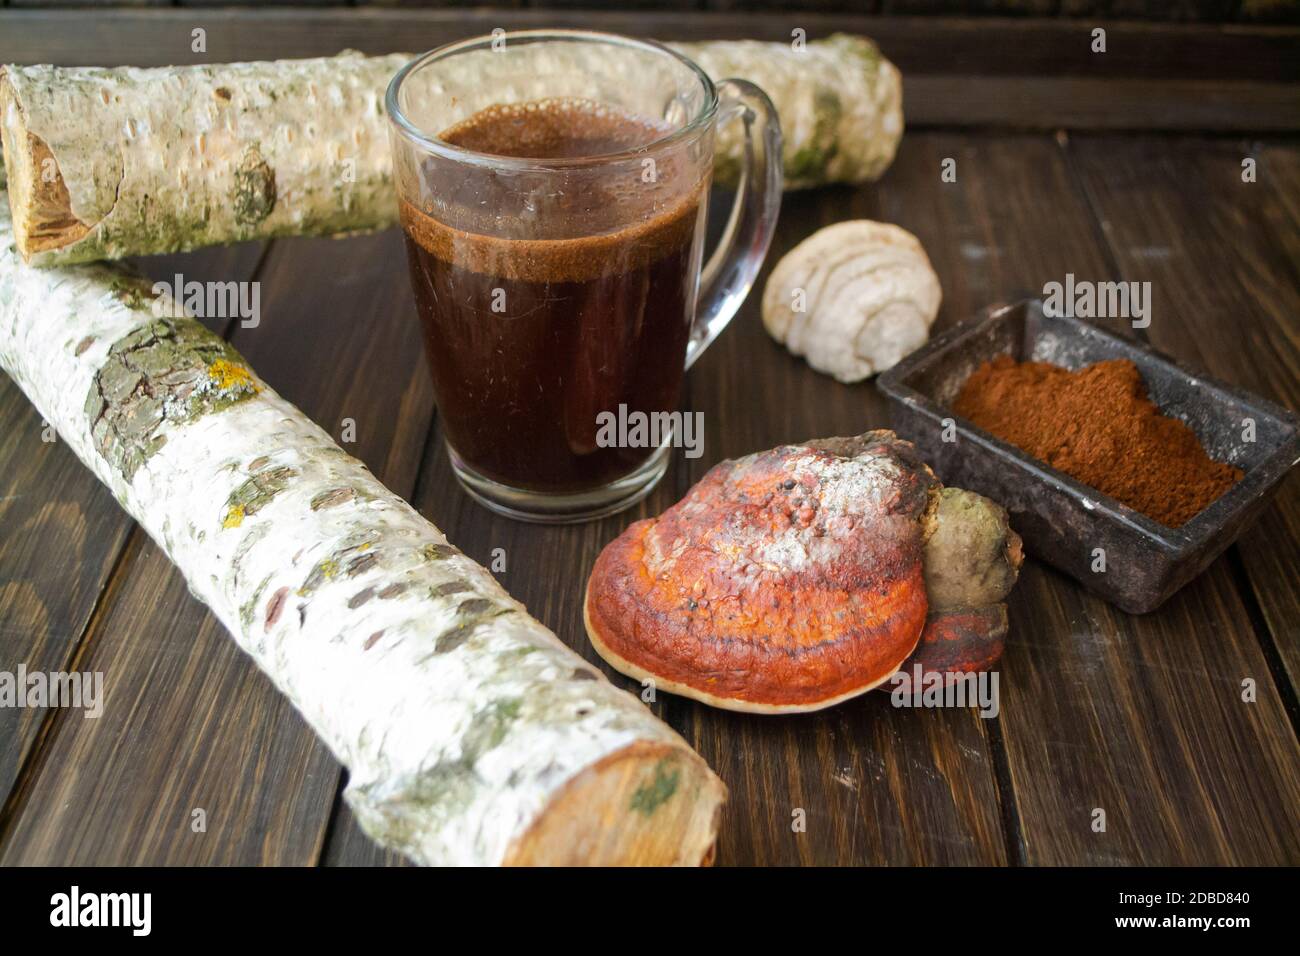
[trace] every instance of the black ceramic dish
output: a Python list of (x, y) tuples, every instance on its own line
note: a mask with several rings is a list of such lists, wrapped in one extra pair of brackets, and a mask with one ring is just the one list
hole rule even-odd
[[(1108, 601), (1131, 614), (1152, 611), (1201, 571), (1259, 516), (1300, 454), (1300, 431), (1294, 414), (1269, 402), (1196, 373), (1160, 353), (1076, 319), (1045, 317), (1040, 299), (992, 308), (976, 319), (949, 330), (881, 376), (876, 384), (890, 401), (894, 429), (914, 442), (943, 482), (981, 493), (1005, 505), (1029, 552), (1059, 568)], [(1236, 465), (1246, 473), (1240, 482), (1181, 528), (1167, 527), (1044, 464), (950, 412), (963, 383), (978, 366), (1002, 353), (1075, 369), (1105, 359), (1128, 358), (1138, 366), (1154, 404), (1191, 427), (1211, 457)], [(1254, 421), (1255, 442), (1242, 441), (1247, 418)], [(1104, 551), (1104, 572), (1094, 571), (1100, 551)]]

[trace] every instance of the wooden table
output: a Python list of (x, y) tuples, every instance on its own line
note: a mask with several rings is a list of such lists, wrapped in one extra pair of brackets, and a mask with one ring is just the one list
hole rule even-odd
[[(1259, 524), (1159, 612), (1135, 618), (1110, 607), (1040, 562), (1029, 560), (1010, 602), (1011, 638), (1001, 669), (1001, 714), (988, 720), (969, 710), (896, 710), (878, 693), (814, 715), (774, 718), (722, 713), (664, 694), (652, 708), (690, 741), (730, 786), (718, 857), (720, 864), (1300, 864), (1300, 706), (1300, 480), (1293, 476)], [(0, 710), (0, 863), (370, 864), (399, 862), (367, 841), (340, 800), (341, 767), (188, 590), (165, 558), (64, 446), (43, 441), (41, 420), (8, 378), (0, 379), (0, 669), (103, 671), (107, 706), (98, 720), (74, 710)], [(897, 222), (921, 238), (945, 287), (940, 327), (1063, 276), (1152, 281), (1155, 318), (1141, 336), (1160, 348), (1292, 408), (1300, 408), (1300, 148), (1293, 136), (1087, 130), (1081, 116), (1106, 112), (1078, 91), (1060, 100), (1075, 129), (1063, 133), (1032, 112), (960, 126), (914, 119), (894, 166), (877, 185), (787, 194), (771, 262), (820, 225), (855, 216)], [(261, 281), (261, 326), (223, 329), (261, 375), (338, 438), (354, 422), (353, 452), (480, 563), (504, 548), (503, 585), (574, 648), (599, 665), (584, 636), (578, 598), (595, 555), (631, 520), (663, 510), (718, 460), (789, 441), (888, 426), (885, 404), (871, 383), (845, 387), (812, 371), (766, 337), (754, 297), (688, 377), (682, 408), (704, 412), (704, 457), (677, 458), (662, 485), (642, 507), (580, 527), (544, 528), (497, 518), (471, 501), (451, 478), (419, 346), (399, 236), (393, 233), (346, 240), (287, 240), (145, 261), (153, 277)], [(414, 13), (369, 24), (369, 46), (430, 45), (478, 25)], [(71, 57), (55, 13), (8, 21), (0, 58), (27, 42), (31, 61), (48, 33), (53, 57)], [(1240, 99), (1233, 128), (1294, 99), (1243, 52), (1236, 90), (1270, 87), (1269, 97)], [(118, 31), (113, 58), (146, 63), (138, 20), (115, 14), (89, 32), (97, 44)], [(648, 17), (610, 21), (618, 29), (662, 35), (736, 32), (719, 20), (689, 28)], [(334, 43), (331, 14), (321, 13), (287, 56)], [(756, 35), (788, 35), (787, 20), (747, 18)], [(254, 55), (262, 55), (256, 18), (235, 18)], [(963, 85), (940, 69), (920, 84), (934, 91)], [(957, 183), (939, 181), (944, 158), (957, 159)], [(876, 31), (913, 50), (896, 23)], [(1244, 158), (1257, 161), (1257, 182), (1242, 182)], [(1133, 99), (1125, 80), (1115, 79), (1116, 103)], [(795, 809), (806, 811), (806, 832), (791, 831)], [(986, 36), (990, 63), (999, 51), (996, 31)]]

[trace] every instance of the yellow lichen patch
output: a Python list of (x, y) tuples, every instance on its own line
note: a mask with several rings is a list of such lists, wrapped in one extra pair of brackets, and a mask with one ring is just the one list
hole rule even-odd
[(242, 523), (245, 513), (243, 505), (232, 505), (228, 511), (222, 525), (224, 529), (230, 529), (239, 527)]
[(209, 364), (208, 371), (210, 379), (222, 390), (248, 389), (254, 392), (258, 391), (257, 385), (253, 382), (250, 371), (245, 367), (225, 359), (218, 359)]
[(338, 573), (338, 563), (332, 559), (324, 559), (315, 566), (304, 585), (296, 591), (299, 597), (308, 597), (322, 582), (333, 578)]

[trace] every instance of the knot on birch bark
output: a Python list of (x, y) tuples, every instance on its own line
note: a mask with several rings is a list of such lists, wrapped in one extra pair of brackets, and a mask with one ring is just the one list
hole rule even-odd
[(246, 149), (235, 172), (234, 209), (236, 222), (241, 226), (252, 227), (261, 223), (270, 213), (274, 207), (277, 197), (276, 179), (274, 170), (263, 157), (255, 143)]

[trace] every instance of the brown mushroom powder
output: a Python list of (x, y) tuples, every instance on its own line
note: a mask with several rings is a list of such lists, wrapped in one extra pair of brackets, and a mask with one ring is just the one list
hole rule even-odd
[(1241, 469), (1211, 459), (1187, 424), (1163, 414), (1149, 399), (1138, 368), (1127, 359), (1104, 361), (1073, 371), (1043, 362), (1017, 362), (1005, 354), (981, 366), (965, 382), (953, 409), (976, 425), (1060, 471), (1172, 528), (1186, 523), (1243, 477)]

